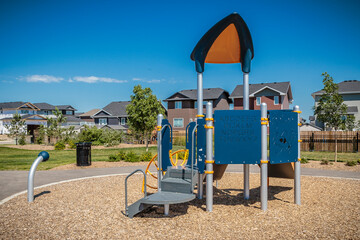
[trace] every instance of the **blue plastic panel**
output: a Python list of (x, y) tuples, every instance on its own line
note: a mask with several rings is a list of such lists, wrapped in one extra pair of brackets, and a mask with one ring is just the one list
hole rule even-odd
[(162, 122), (163, 129), (162, 132), (162, 170), (165, 171), (167, 170), (168, 166), (172, 166), (171, 162), (170, 161), (169, 150), (173, 149), (172, 148), (172, 136), (171, 134), (172, 130), (167, 119), (163, 119)]
[(205, 169), (206, 147), (206, 131), (205, 127), (204, 127), (206, 123), (204, 118), (202, 119), (197, 119), (198, 128), (197, 129), (197, 165), (199, 173), (203, 174)]
[(269, 124), (270, 128), (269, 133), (270, 163), (273, 164), (285, 163), (292, 162), (296, 162), (298, 157), (298, 118), (297, 113), (293, 112), (290, 110), (269, 110)]
[(215, 164), (259, 164), (261, 159), (261, 115), (259, 110), (216, 110), (214, 114), (215, 138)]

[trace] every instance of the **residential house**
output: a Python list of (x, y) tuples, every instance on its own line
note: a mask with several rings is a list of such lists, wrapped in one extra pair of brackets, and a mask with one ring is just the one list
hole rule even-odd
[[(344, 103), (348, 106), (347, 113), (349, 115), (353, 115), (355, 118), (355, 122), (360, 121), (360, 115), (359, 111), (360, 107), (360, 81), (356, 80), (348, 80), (338, 83), (338, 88), (339, 86), (338, 92), (342, 97), (344, 101)], [(311, 94), (315, 101), (315, 107), (318, 105), (321, 95), (323, 95), (324, 91), (325, 90), (320, 90)], [(316, 120), (316, 115), (315, 117), (315, 125), (321, 127), (322, 129), (325, 125), (321, 122)]]
[[(290, 82), (275, 82), (271, 83), (249, 84), (249, 110), (260, 110), (261, 103), (266, 102), (268, 110), (274, 110), (289, 109), (289, 104), (292, 103), (293, 99)], [(243, 110), (243, 85), (237, 85), (233, 92), (231, 93), (230, 97), (234, 102), (234, 110)]]
[(127, 131), (128, 127), (127, 123), (128, 119), (128, 114), (127, 116), (126, 107), (132, 102), (128, 101), (115, 101), (117, 102), (112, 102), (92, 115), (95, 124), (99, 127), (105, 127), (117, 130)]
[[(187, 125), (191, 122), (196, 120), (197, 110), (197, 89), (192, 89), (190, 90), (183, 90), (175, 93), (163, 101), (168, 103), (168, 119), (172, 126), (174, 131), (181, 131), (185, 130)], [(219, 88), (207, 88), (203, 90), (203, 95), (204, 113), (205, 111), (205, 106), (206, 102), (211, 101), (213, 104), (213, 110), (228, 110), (230, 103), (232, 103), (231, 99), (229, 99), (229, 93), (223, 89)]]
[(10, 124), (14, 114), (16, 113), (20, 114), (20, 115), (25, 122), (27, 128), (25, 129), (28, 133), (29, 142), (34, 142), (37, 134), (37, 130), (41, 124), (47, 126), (47, 118), (55, 117), (52, 112), (57, 106), (67, 118), (67, 122), (63, 126), (77, 125), (80, 120), (73, 117), (74, 113), (76, 109), (69, 105), (64, 105), (56, 106), (46, 103), (34, 103), (18, 101), (19, 102), (8, 102), (0, 103), (0, 134), (8, 134), (9, 132), (6, 125)]
[(93, 109), (89, 111), (81, 114), (77, 116), (81, 119), (81, 120), (86, 122), (90, 123), (90, 125), (95, 123), (94, 118), (94, 114), (98, 113), (101, 110), (99, 109)]

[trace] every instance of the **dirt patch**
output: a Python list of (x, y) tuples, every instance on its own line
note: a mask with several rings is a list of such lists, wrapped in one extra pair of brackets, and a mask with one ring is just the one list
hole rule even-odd
[[(18, 145), (6, 145), (6, 147), (21, 149), (32, 150), (38, 150), (42, 151), (49, 150), (54, 150), (54, 146), (43, 145), (33, 144), (29, 144), (27, 145), (22, 145), (24, 146)], [(102, 149), (125, 148), (132, 148), (141, 147), (145, 147), (145, 145), (143, 144), (121, 144), (114, 146), (110, 147), (98, 146), (92, 146), (92, 149)], [(158, 145), (149, 145), (149, 147), (156, 146)]]
[(75, 170), (79, 169), (98, 168), (110, 168), (115, 167), (134, 166), (147, 166), (149, 162), (126, 162), (122, 161), (118, 162), (104, 162), (100, 161), (98, 162), (91, 162), (93, 163), (89, 166), (78, 166), (74, 163), (75, 164), (69, 164), (60, 166), (50, 169), (51, 170)]
[[(125, 217), (122, 212), (124, 208), (124, 176), (108, 177), (84, 180), (47, 187), (35, 190), (36, 198), (34, 202), (30, 204), (26, 202), (26, 194), (21, 195), (0, 206), (0, 235), (2, 239), (138, 239), (243, 239), (359, 239), (360, 233), (359, 223), (360, 219), (360, 181), (355, 180), (334, 179), (302, 176), (302, 206), (293, 205), (293, 181), (286, 179), (274, 179), (271, 183), (269, 194), (268, 211), (264, 212), (260, 209), (259, 182), (261, 177), (257, 174), (250, 174), (251, 185), (250, 200), (243, 200), (242, 183), (242, 174), (225, 174), (224, 178), (219, 182), (218, 188), (214, 188), (214, 207), (212, 213), (205, 212), (206, 201), (197, 199), (187, 203), (170, 206), (170, 217), (163, 217), (163, 206), (154, 207), (132, 219)], [(140, 189), (142, 177), (138, 175), (129, 179), (129, 203), (133, 202), (142, 196)]]
[(327, 165), (321, 164), (321, 162), (319, 161), (309, 161), (309, 163), (303, 164), (301, 164), (301, 167), (304, 168), (313, 168), (329, 170), (351, 171), (353, 171), (360, 172), (360, 165), (358, 164), (354, 166), (347, 166), (345, 162), (331, 162)]

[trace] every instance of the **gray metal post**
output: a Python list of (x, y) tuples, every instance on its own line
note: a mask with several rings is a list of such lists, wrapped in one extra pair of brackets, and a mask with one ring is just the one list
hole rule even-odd
[(262, 102), (261, 107), (261, 189), (260, 193), (261, 197), (261, 209), (264, 211), (268, 210), (267, 209), (268, 195), (268, 186), (267, 182), (268, 174), (268, 166), (267, 145), (267, 125), (268, 121), (267, 114), (267, 104)]
[(169, 215), (169, 206), (171, 205), (167, 204), (164, 204), (164, 215), (167, 216)]
[(301, 113), (300, 109), (298, 105), (296, 105), (293, 109), (294, 112), (298, 113), (298, 156), (298, 161), (295, 162), (294, 167), (294, 173), (295, 171), (294, 178), (294, 198), (295, 204), (300, 205), (301, 205), (301, 185), (300, 178), (301, 174), (300, 157), (300, 123), (300, 113)]
[[(249, 110), (249, 74), (247, 73), (243, 73), (243, 109), (245, 110)], [(249, 164), (244, 164), (244, 199), (249, 199), (250, 195), (249, 177), (250, 173), (250, 168)]]
[(49, 155), (47, 152), (43, 151), (41, 152), (40, 152), (38, 156), (34, 161), (30, 169), (28, 177), (28, 183), (27, 196), (28, 202), (33, 202), (34, 200), (34, 178), (36, 169), (40, 162), (45, 161), (46, 161), (49, 159)]
[[(203, 112), (203, 74), (201, 73), (197, 73), (197, 105), (198, 103), (197, 110), (197, 118), (202, 118), (204, 117)], [(198, 177), (198, 199), (202, 199), (203, 197), (203, 174), (200, 174), (199, 172)]]
[(214, 164), (213, 155), (213, 119), (212, 108), (212, 104), (213, 103), (209, 102), (206, 105), (206, 127), (207, 125), (206, 132), (206, 162), (205, 160), (206, 166), (206, 209), (208, 212), (212, 212), (213, 208), (213, 172), (214, 174), (213, 167), (213, 162)]
[(161, 188), (162, 170), (162, 155), (161, 157), (162, 139), (161, 132), (163, 116), (162, 114), (158, 114), (157, 119), (157, 137), (158, 155), (158, 192), (161, 192)]

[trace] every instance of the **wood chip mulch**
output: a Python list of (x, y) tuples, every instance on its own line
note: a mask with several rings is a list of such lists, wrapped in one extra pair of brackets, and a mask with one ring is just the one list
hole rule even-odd
[[(148, 211), (140, 214), (133, 219), (129, 219), (123, 215), (124, 205), (124, 176), (117, 176), (83, 180), (51, 186), (35, 190), (36, 198), (33, 203), (27, 203), (25, 194), (21, 195), (0, 206), (0, 239), (241, 239), (360, 239), (360, 180), (353, 180), (325, 178), (302, 176), (302, 206), (293, 204), (293, 180), (272, 178), (270, 181), (268, 211), (264, 212), (260, 209), (260, 201), (259, 190), (260, 178), (259, 174), (251, 174), (251, 200), (243, 201), (243, 175), (227, 173), (214, 190), (214, 209), (212, 213), (206, 212), (205, 199), (170, 206), (170, 216), (163, 217), (163, 206), (153, 207)], [(136, 175), (129, 179), (129, 202), (133, 202), (141, 197), (141, 175)]]

